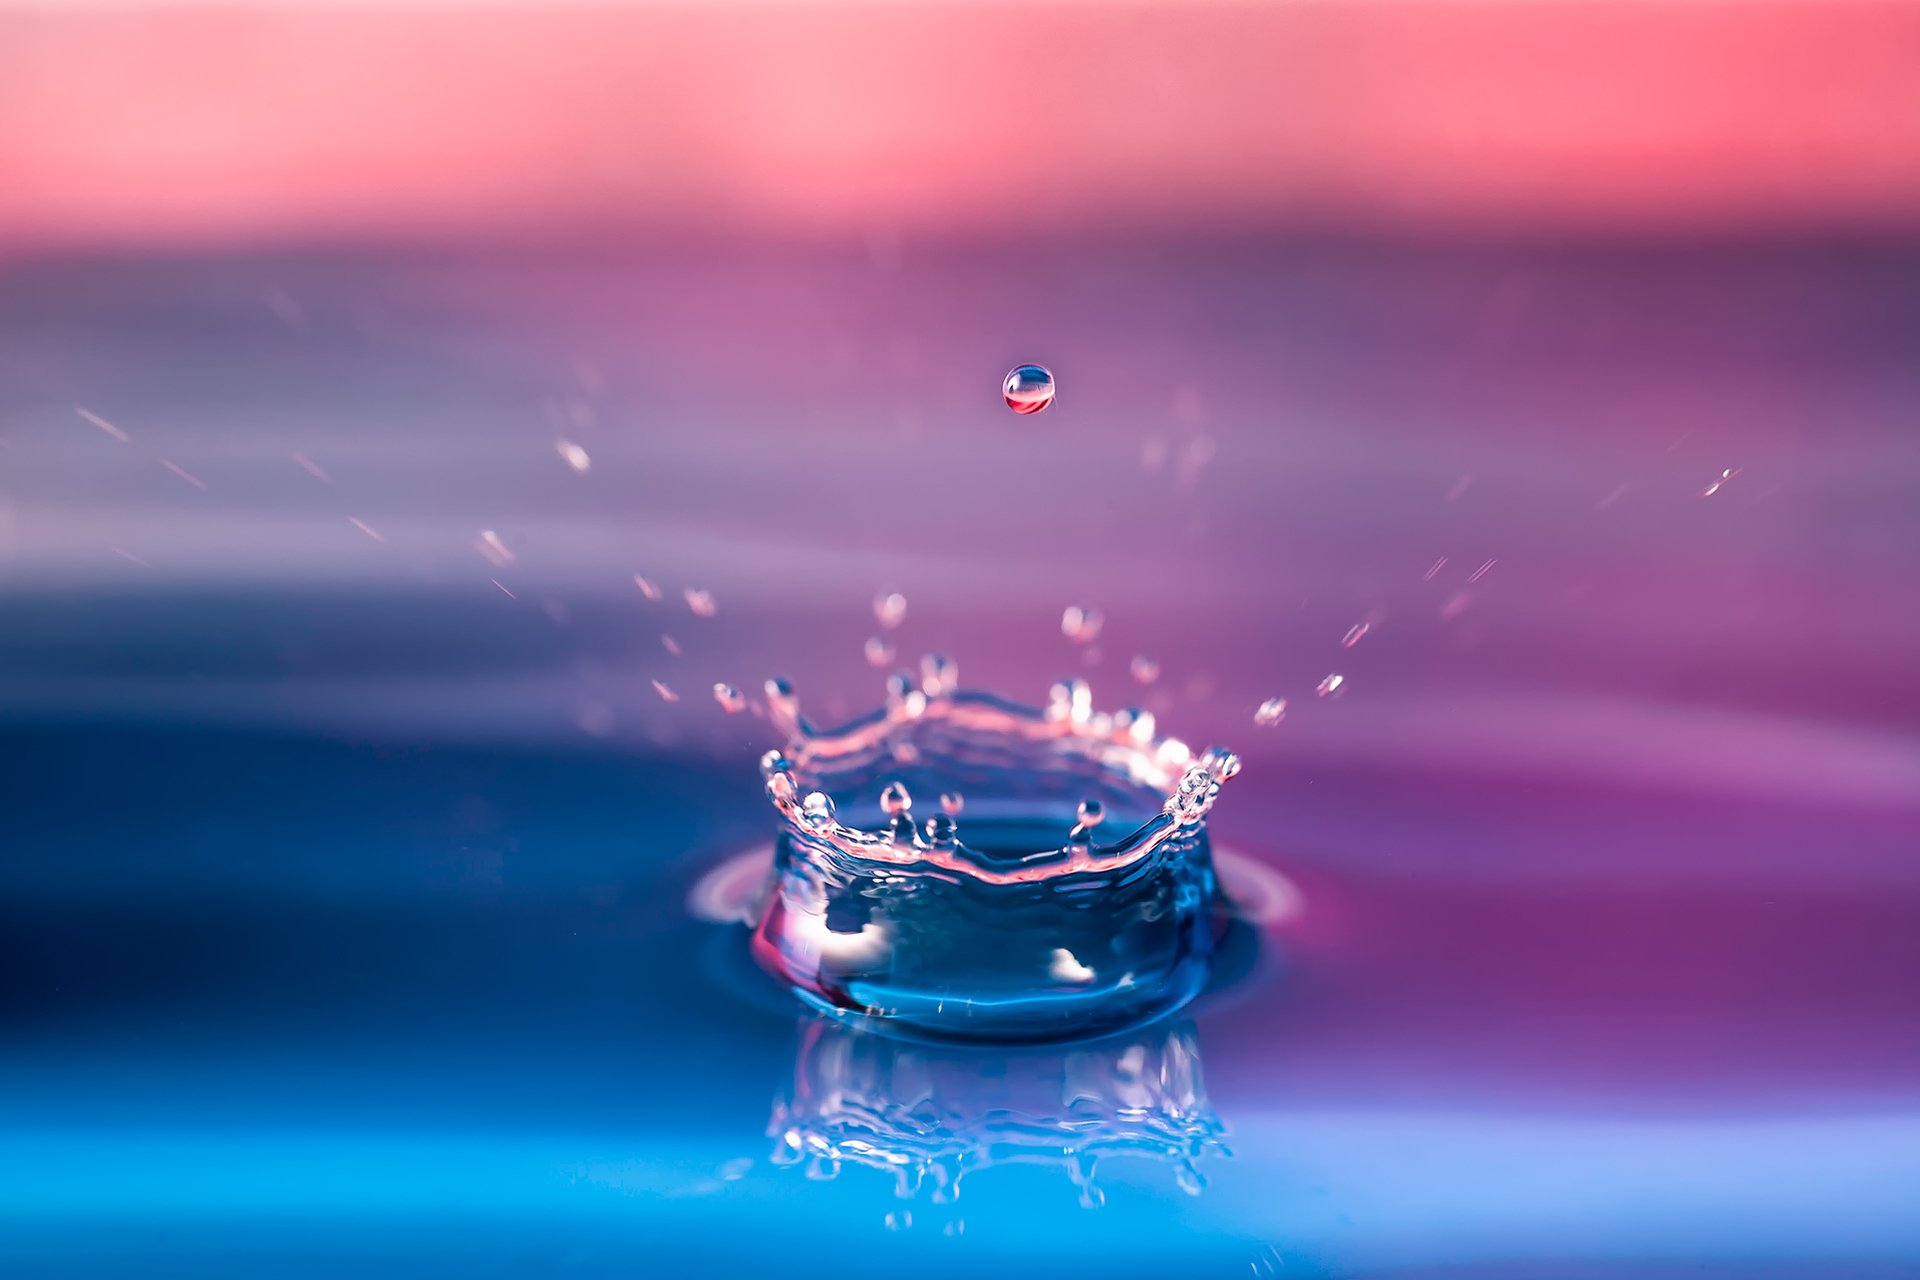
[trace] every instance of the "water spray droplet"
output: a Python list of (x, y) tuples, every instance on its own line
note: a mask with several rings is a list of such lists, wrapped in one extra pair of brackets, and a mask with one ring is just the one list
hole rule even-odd
[(936, 697), (951, 693), (957, 686), (958, 673), (957, 664), (952, 658), (939, 654), (924, 655), (921, 661), (922, 688), (929, 697)]
[(939, 798), (941, 807), (947, 814), (956, 816), (962, 812), (964, 807), (964, 797), (959, 791), (943, 792)]
[(908, 603), (904, 595), (896, 592), (878, 594), (873, 601), (873, 611), (879, 625), (884, 629), (890, 630), (898, 627), (904, 619), (907, 611)]
[(1098, 637), (1104, 623), (1104, 617), (1099, 610), (1087, 606), (1076, 605), (1065, 608), (1062, 617), (1062, 632), (1075, 643), (1086, 644)]
[(1076, 818), (1081, 827), (1090, 828), (1099, 825), (1106, 815), (1102, 802), (1091, 799), (1081, 800), (1076, 809)]
[(662, 597), (661, 589), (642, 575), (635, 574), (633, 578), (634, 583), (645, 599), (655, 602), (659, 601)]
[(514, 562), (515, 556), (494, 530), (482, 530), (474, 545), (483, 557), (497, 567), (503, 567)]
[(897, 816), (906, 812), (911, 806), (911, 796), (904, 784), (898, 781), (893, 781), (888, 783), (882, 791), (880, 798), (881, 809), (890, 816)]
[(1341, 642), (1341, 648), (1346, 649), (1352, 649), (1370, 630), (1370, 624), (1364, 621), (1356, 624), (1348, 630)]
[(679, 695), (661, 680), (653, 679), (651, 683), (654, 690), (662, 700), (668, 703), (676, 703), (680, 700)]
[(1018, 414), (1029, 415), (1045, 410), (1055, 399), (1056, 385), (1053, 375), (1045, 367), (1029, 364), (1016, 367), (1007, 374), (1003, 382), (1003, 394), (1008, 407)]
[(1287, 708), (1287, 700), (1282, 697), (1271, 697), (1262, 702), (1256, 710), (1253, 717), (1255, 724), (1261, 727), (1272, 727), (1284, 720)]
[(746, 698), (736, 689), (727, 683), (714, 683), (713, 690), (715, 700), (727, 714), (736, 714), (746, 708)]
[(1141, 685), (1150, 685), (1158, 679), (1161, 670), (1159, 662), (1150, 656), (1142, 654), (1134, 657), (1131, 661), (1129, 668), (1132, 677)]
[(1337, 696), (1343, 691), (1345, 680), (1344, 676), (1339, 674), (1330, 674), (1321, 681), (1316, 687), (1316, 694), (1322, 698)]
[(718, 605), (710, 591), (688, 587), (684, 590), (683, 595), (688, 606), (695, 615), (704, 618), (711, 618), (717, 613)]
[(663, 633), (660, 637), (663, 649), (672, 656), (680, 656), (682, 650), (678, 641), (672, 635)]
[(561, 458), (577, 473), (585, 473), (591, 468), (591, 459), (584, 447), (565, 439), (561, 439), (556, 442), (556, 450)]
[(864, 645), (865, 658), (869, 665), (877, 669), (886, 667), (894, 661), (896, 654), (895, 646), (883, 637), (875, 636), (868, 639)]

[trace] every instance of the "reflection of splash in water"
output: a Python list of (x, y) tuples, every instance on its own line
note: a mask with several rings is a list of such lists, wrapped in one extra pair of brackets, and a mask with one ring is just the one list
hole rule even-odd
[(967, 1175), (998, 1165), (1021, 1163), (1058, 1167), (1078, 1189), (1081, 1205), (1096, 1208), (1105, 1199), (1096, 1181), (1099, 1162), (1113, 1156), (1143, 1157), (1172, 1166), (1175, 1183), (1192, 1195), (1204, 1188), (1197, 1164), (1207, 1156), (1229, 1154), (1221, 1139), (1223, 1128), (1208, 1102), (1192, 1025), (1162, 1023), (1130, 1035), (1068, 1047), (999, 1051), (903, 1043), (820, 1018), (801, 1025), (793, 1080), (774, 1102), (769, 1128), (775, 1164), (804, 1164), (812, 1177), (833, 1177), (848, 1163), (890, 1173), (900, 1199), (936, 1205), (953, 1204)]
[[(1147, 711), (1095, 712), (1084, 681), (1063, 682), (1045, 708), (1022, 707), (987, 694), (957, 692), (952, 662), (930, 657), (919, 681), (895, 676), (884, 708), (837, 730), (818, 730), (801, 718), (791, 689), (778, 680), (768, 685), (769, 710), (789, 743), (763, 760), (768, 793), (784, 822), (770, 887), (752, 937), (755, 958), (826, 1012), (863, 1016), (918, 1035), (1023, 1039), (1096, 1034), (1142, 1023), (1185, 1002), (1202, 987), (1213, 942), (1215, 883), (1204, 821), (1223, 783), (1238, 771), (1238, 758), (1216, 747), (1197, 755), (1177, 739), (1157, 737)], [(941, 796), (940, 811), (918, 823), (912, 811), (915, 794)], [(1119, 831), (1110, 842), (1095, 835), (1102, 826)]]

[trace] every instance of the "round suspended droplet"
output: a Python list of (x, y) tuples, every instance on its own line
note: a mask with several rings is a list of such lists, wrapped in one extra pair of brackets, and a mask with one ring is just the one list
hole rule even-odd
[(906, 597), (899, 592), (884, 592), (877, 595), (872, 603), (876, 620), (881, 627), (890, 630), (898, 627), (906, 615), (908, 604)]
[(1160, 675), (1160, 663), (1149, 655), (1142, 654), (1134, 657), (1130, 664), (1130, 673), (1137, 683), (1148, 685), (1154, 683)]
[(1271, 727), (1278, 724), (1285, 718), (1287, 703), (1286, 698), (1272, 697), (1262, 702), (1255, 712), (1254, 717), (1255, 724), (1264, 727)]
[(875, 636), (869, 638), (864, 645), (864, 654), (869, 665), (875, 668), (884, 668), (894, 661), (896, 654), (895, 646), (883, 637)]
[(1018, 414), (1028, 415), (1040, 412), (1049, 406), (1055, 398), (1056, 387), (1053, 375), (1043, 366), (1028, 364), (1016, 367), (1007, 374), (1003, 384), (1003, 394), (1008, 407)]
[(1061, 625), (1063, 634), (1075, 643), (1084, 645), (1097, 638), (1104, 624), (1104, 617), (1099, 609), (1088, 606), (1074, 605), (1066, 608), (1063, 612)]
[(902, 814), (910, 808), (911, 804), (910, 794), (904, 784), (896, 781), (887, 784), (881, 794), (880, 801), (883, 811), (891, 816)]
[(744, 710), (746, 706), (746, 699), (738, 690), (725, 683), (716, 683), (713, 687), (713, 692), (716, 702), (729, 714), (734, 714)]
[(960, 793), (955, 791), (943, 793), (940, 797), (940, 805), (945, 812), (950, 815), (958, 815), (964, 809), (964, 796)]
[(1081, 826), (1090, 828), (1099, 824), (1105, 818), (1104, 805), (1097, 800), (1087, 799), (1080, 802), (1076, 810), (1076, 818)]

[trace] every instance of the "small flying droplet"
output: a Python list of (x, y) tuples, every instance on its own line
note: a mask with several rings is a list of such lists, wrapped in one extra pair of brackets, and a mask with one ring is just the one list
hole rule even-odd
[(715, 683), (713, 687), (714, 698), (720, 707), (728, 714), (735, 714), (744, 710), (747, 704), (744, 695), (727, 683)]
[(1724, 484), (1740, 472), (1740, 468), (1727, 468), (1722, 471), (1719, 477), (1702, 490), (1702, 497), (1712, 496), (1720, 490)]
[(692, 612), (697, 616), (705, 618), (713, 617), (718, 611), (717, 601), (709, 591), (688, 587), (683, 592), (687, 604)]
[(561, 439), (556, 442), (556, 451), (569, 467), (578, 473), (586, 473), (591, 468), (591, 459), (584, 447), (565, 439)]
[(1352, 649), (1370, 630), (1370, 624), (1364, 621), (1356, 624), (1348, 630), (1341, 642), (1341, 648), (1346, 649)]
[(678, 641), (672, 635), (663, 633), (660, 638), (664, 650), (671, 655), (677, 657), (681, 655), (682, 649)]
[(506, 546), (496, 531), (490, 529), (481, 531), (474, 545), (483, 557), (496, 567), (503, 567), (513, 563), (515, 559), (514, 553)]
[(382, 543), (386, 542), (386, 538), (358, 517), (348, 517), (348, 523), (374, 541)]
[(883, 637), (873, 636), (864, 642), (864, 654), (867, 662), (874, 668), (884, 668), (893, 662), (896, 655), (895, 646)]
[(941, 807), (947, 814), (956, 816), (961, 813), (964, 807), (964, 796), (958, 792), (947, 792), (941, 794), (939, 799)]
[(665, 683), (658, 679), (653, 679), (651, 683), (654, 690), (663, 701), (669, 703), (677, 703), (680, 699), (678, 694)]
[(1104, 617), (1098, 609), (1077, 605), (1066, 607), (1062, 617), (1062, 632), (1072, 641), (1079, 644), (1087, 644), (1098, 636), (1104, 624)]
[(177, 477), (195, 488), (200, 490), (204, 490), (208, 487), (203, 480), (189, 472), (178, 464), (168, 459), (160, 459), (160, 465)]
[(113, 423), (82, 407), (76, 406), (76, 414), (83, 420), (96, 427), (120, 443), (130, 443), (130, 435)]
[(1146, 685), (1154, 683), (1160, 675), (1160, 664), (1152, 657), (1142, 654), (1134, 657), (1131, 661), (1129, 668), (1131, 674), (1138, 684)]
[(1329, 674), (1316, 687), (1317, 695), (1324, 698), (1338, 695), (1343, 689), (1345, 681), (1344, 676), (1339, 674)]
[(1053, 375), (1043, 366), (1029, 364), (1016, 367), (1007, 374), (1003, 382), (1003, 393), (1007, 406), (1019, 415), (1031, 415), (1046, 409), (1055, 399), (1056, 387)]
[(905, 617), (907, 610), (907, 601), (903, 594), (895, 592), (878, 594), (873, 601), (873, 611), (878, 624), (884, 629), (890, 630), (898, 627)]
[(880, 802), (883, 811), (891, 816), (896, 816), (907, 811), (911, 805), (911, 796), (904, 784), (898, 781), (894, 781), (887, 784), (881, 793)]
[(662, 597), (662, 593), (660, 588), (642, 575), (635, 574), (633, 580), (643, 597), (649, 601), (658, 602)]
[(1287, 699), (1280, 697), (1271, 697), (1261, 703), (1254, 713), (1254, 722), (1260, 727), (1271, 727), (1280, 723), (1285, 717), (1287, 706)]

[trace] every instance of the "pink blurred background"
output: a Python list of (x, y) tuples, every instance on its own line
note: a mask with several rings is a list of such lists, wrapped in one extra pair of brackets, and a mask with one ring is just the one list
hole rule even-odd
[(1696, 0), (1285, 0), (1279, 3), (566, 3), (7, 3), (0, 17), (0, 244), (233, 243), (673, 228), (793, 234), (982, 229), (1001, 231), (1360, 226), (1649, 231), (1691, 226), (1907, 229), (1920, 217), (1920, 4), (1874, 0), (1701, 3)]

